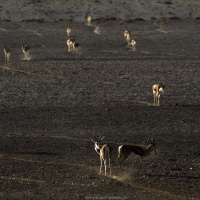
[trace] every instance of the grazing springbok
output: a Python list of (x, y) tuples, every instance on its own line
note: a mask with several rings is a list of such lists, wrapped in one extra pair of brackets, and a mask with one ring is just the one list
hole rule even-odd
[(70, 37), (71, 29), (72, 28), (67, 28), (66, 30), (68, 37)]
[(9, 63), (10, 59), (10, 49), (6, 47), (3, 47), (5, 56), (5, 63)]
[(30, 45), (28, 44), (22, 44), (22, 50), (24, 54), (24, 60), (30, 60), (29, 50), (31, 49)]
[(68, 47), (68, 51), (70, 52), (73, 51), (73, 44), (74, 44), (76, 39), (75, 36), (71, 36), (67, 41), (66, 43)]
[(91, 25), (92, 20), (91, 16), (88, 16), (87, 19), (88, 25)]
[(102, 145), (100, 144), (101, 140), (105, 137), (104, 136), (102, 137), (100, 136), (97, 140), (97, 138), (93, 136), (93, 140), (91, 137), (91, 139), (94, 144), (95, 151), (100, 155), (100, 170), (99, 175), (100, 175), (102, 170), (103, 164), (104, 162), (105, 174), (106, 177), (107, 173), (107, 161), (108, 161), (110, 172), (110, 177), (111, 175), (111, 166), (110, 161), (112, 154), (112, 147), (108, 144), (102, 144)]
[(159, 106), (160, 104), (160, 94), (164, 92), (164, 88), (165, 86), (161, 83), (159, 84), (154, 84), (152, 87), (154, 99), (154, 105), (155, 105)]
[(118, 147), (118, 154), (117, 163), (119, 163), (120, 167), (121, 174), (122, 172), (121, 166), (123, 162), (127, 159), (131, 152), (132, 152), (140, 157), (141, 161), (142, 168), (143, 166), (143, 157), (147, 156), (153, 151), (154, 151), (156, 155), (157, 153), (155, 147), (155, 143), (154, 139), (150, 139), (152, 140), (148, 140), (148, 145), (145, 149), (139, 146), (133, 145), (122, 145)]

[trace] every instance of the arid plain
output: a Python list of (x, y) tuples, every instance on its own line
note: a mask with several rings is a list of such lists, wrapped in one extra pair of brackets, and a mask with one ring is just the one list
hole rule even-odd
[[(11, 50), (11, 59), (9, 65), (5, 65), (3, 51), (0, 55), (0, 116), (0, 199), (143, 199), (147, 200), (154, 199), (170, 200), (185, 199), (199, 199), (200, 193), (199, 187), (200, 183), (200, 142), (199, 138), (200, 132), (200, 50), (200, 20), (136, 21), (99, 20), (94, 22), (89, 26), (83, 22), (75, 22), (65, 21), (44, 23), (46, 22), (0, 22), (0, 44), (9, 46)], [(136, 144), (145, 147), (144, 140), (154, 137), (156, 142), (157, 156), (153, 152), (149, 157), (144, 159), (144, 168), (141, 169), (139, 159), (133, 155), (123, 163), (123, 176), (119, 173), (119, 168), (115, 162), (117, 155), (117, 147), (122, 144)], [(102, 142), (108, 143), (113, 146), (112, 171), (112, 176), (99, 175), (99, 158), (90, 139), (94, 135), (106, 136)], [(68, 53), (66, 43), (67, 37), (66, 28), (70, 27), (81, 47), (78, 54)], [(165, 83), (165, 90), (161, 97), (161, 106), (153, 106), (152, 85), (157, 82)], [(24, 61), (22, 57), (21, 44), (26, 42), (31, 45), (31, 61)], [(135, 50), (127, 45), (123, 33), (127, 28), (137, 43)]]

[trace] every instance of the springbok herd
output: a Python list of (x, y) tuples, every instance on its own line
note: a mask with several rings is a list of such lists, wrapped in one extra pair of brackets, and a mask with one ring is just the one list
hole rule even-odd
[[(155, 148), (155, 143), (154, 139), (150, 139), (149, 141), (148, 139), (148, 145), (145, 149), (139, 146), (133, 145), (122, 145), (118, 147), (118, 157), (116, 161), (117, 164), (119, 164), (121, 173), (122, 173), (121, 165), (128, 157), (132, 152), (137, 155), (140, 159), (141, 160), (141, 164), (143, 167), (143, 157), (148, 156), (153, 150), (157, 155)], [(107, 162), (110, 170), (110, 177), (111, 175), (111, 165), (110, 161), (112, 156), (113, 150), (112, 146), (108, 144), (101, 144), (101, 140), (102, 141), (104, 137), (102, 137), (96, 138), (94, 135), (91, 139), (94, 144), (95, 151), (99, 154), (100, 158), (100, 170), (99, 174), (101, 174), (102, 168), (104, 163), (105, 173), (105, 177), (107, 174)], [(67, 28), (66, 30), (68, 38), (66, 43), (68, 48), (68, 52), (78, 53), (79, 52), (80, 44), (76, 42), (76, 37), (71, 35), (72, 30), (70, 29), (72, 28)], [(152, 87), (153, 94), (154, 100), (154, 105), (159, 106), (160, 104), (160, 96), (164, 91), (164, 86), (161, 82), (160, 84), (154, 84)], [(126, 29), (124, 32), (124, 37), (127, 42), (127, 45), (133, 47), (135, 50), (136, 42), (131, 36), (130, 32)], [(24, 60), (28, 61), (30, 58), (29, 52), (31, 48), (29, 44), (23, 44), (22, 47), (22, 51), (24, 55)], [(5, 64), (9, 64), (10, 60), (10, 54), (11, 52), (9, 48), (4, 46), (3, 48), (5, 57)], [(87, 25), (90, 26), (92, 21), (92, 20), (91, 16), (88, 16), (87, 21)]]
[[(77, 53), (78, 53), (80, 48), (80, 44), (77, 42), (76, 41), (76, 37), (71, 35), (72, 30), (68, 27), (66, 30), (68, 38), (66, 42), (68, 48), (68, 52)], [(159, 106), (160, 104), (160, 96), (164, 91), (164, 84), (160, 83), (158, 84), (154, 84), (152, 87), (154, 100), (154, 104), (155, 106)], [(130, 46), (135, 50), (136, 42), (133, 38), (131, 40), (131, 35), (130, 31), (126, 30), (124, 32), (124, 37), (127, 42), (127, 45)], [(26, 61), (30, 60), (30, 56), (29, 52), (31, 48), (31, 47), (27, 42), (26, 44), (22, 44), (22, 51), (24, 56), (23, 60), (27, 60)], [(11, 52), (9, 47), (4, 46), (3, 48), (5, 57), (5, 64), (9, 64), (10, 60), (10, 56)], [(87, 19), (87, 25), (90, 26), (92, 22), (92, 20), (91, 16), (88, 16)]]

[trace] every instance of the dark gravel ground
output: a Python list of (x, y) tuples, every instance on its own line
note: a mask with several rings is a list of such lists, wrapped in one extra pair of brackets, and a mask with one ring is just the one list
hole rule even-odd
[[(29, 22), (14, 23), (10, 22), (0, 22), (0, 44), (11, 47), (11, 62), (8, 66), (4, 64), (3, 50), (0, 56), (0, 163), (0, 199), (147, 199), (175, 200), (180, 199), (200, 199), (200, 148), (199, 131), (200, 119), (200, 50), (200, 21), (178, 20), (149, 22), (141, 21), (124, 22), (120, 21), (98, 21), (90, 26), (74, 22), (43, 23)], [(144, 140), (155, 137), (158, 155), (151, 154), (144, 162), (144, 168), (140, 169), (140, 163), (137, 157), (133, 155), (123, 164), (124, 175), (116, 174), (119, 170), (115, 162), (117, 155), (117, 147), (122, 144), (137, 144), (145, 147)], [(94, 135), (105, 135), (104, 142), (109, 143), (113, 146), (114, 152), (112, 162), (112, 177), (99, 176), (99, 156), (94, 152), (93, 144), (89, 139)], [(76, 35), (77, 41), (82, 45), (78, 55), (67, 52), (66, 42), (67, 38), (66, 27), (72, 27), (72, 35)], [(151, 86), (156, 82), (162, 82), (166, 85), (164, 93), (161, 97), (161, 106), (153, 106), (153, 100)], [(124, 29), (129, 29), (137, 44), (135, 51), (128, 47), (123, 37)], [(31, 61), (24, 61), (22, 57), (21, 44), (29, 41), (31, 48)], [(100, 34), (93, 33), (97, 26)]]

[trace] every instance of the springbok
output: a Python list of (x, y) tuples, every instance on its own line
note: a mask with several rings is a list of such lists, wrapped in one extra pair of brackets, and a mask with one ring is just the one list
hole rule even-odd
[(136, 42), (133, 38), (130, 42), (130, 44), (128, 41), (128, 45), (130, 45), (130, 47), (132, 50), (133, 51), (137, 50), (136, 49)]
[(127, 30), (124, 31), (124, 36), (127, 42), (130, 43), (131, 37), (130, 32)]
[(67, 41), (66, 43), (68, 47), (68, 51), (70, 52), (73, 51), (73, 42), (74, 44), (76, 39), (75, 36), (71, 36)]
[(143, 157), (147, 156), (153, 151), (154, 151), (156, 155), (157, 153), (155, 147), (155, 143), (154, 139), (150, 139), (152, 140), (148, 140), (148, 145), (145, 149), (139, 146), (133, 145), (122, 145), (118, 147), (118, 154), (117, 163), (119, 163), (120, 167), (121, 174), (122, 172), (121, 166), (123, 162), (127, 159), (131, 152), (132, 152), (140, 157), (142, 168), (143, 166)]
[(105, 174), (106, 177), (107, 173), (107, 160), (109, 163), (110, 175), (111, 177), (111, 166), (110, 161), (112, 154), (112, 147), (108, 144), (103, 144), (101, 145), (100, 143), (102, 139), (103, 141), (104, 136), (102, 137), (100, 136), (97, 140), (97, 138), (93, 136), (93, 140), (91, 137), (91, 139), (94, 144), (95, 151), (100, 155), (100, 170), (99, 175), (100, 175), (102, 170), (103, 164), (104, 162)]
[(68, 47), (68, 52), (71, 52), (73, 48), (73, 44), (71, 40), (69, 38), (66, 43)]
[(9, 63), (10, 59), (10, 49), (6, 47), (3, 47), (5, 56), (5, 63)]
[(92, 20), (91, 16), (88, 16), (87, 19), (88, 25), (91, 25)]
[(159, 106), (160, 104), (160, 94), (164, 92), (164, 86), (161, 82), (160, 84), (154, 84), (152, 87), (154, 99), (154, 105), (155, 105)]
[(127, 30), (125, 30), (124, 33), (124, 37), (127, 38), (128, 33), (130, 35), (129, 31)]
[(130, 43), (130, 44), (133, 48), (134, 46), (135, 48), (136, 42), (133, 38)]
[(71, 29), (72, 28), (67, 28), (66, 30), (68, 37), (70, 37)]
[(22, 50), (24, 54), (24, 60), (30, 60), (29, 50), (31, 49), (30, 45), (28, 44), (22, 44)]

